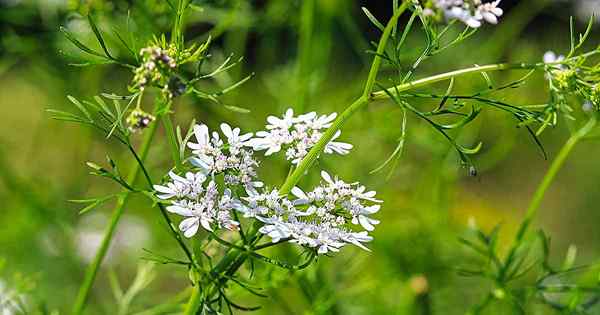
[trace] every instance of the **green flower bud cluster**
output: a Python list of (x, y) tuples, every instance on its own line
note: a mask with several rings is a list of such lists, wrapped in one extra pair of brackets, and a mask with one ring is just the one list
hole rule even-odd
[(152, 115), (146, 112), (140, 108), (136, 108), (130, 113), (126, 120), (128, 128), (131, 132), (139, 132), (148, 127), (150, 123), (152, 123), (156, 118)]
[(166, 49), (156, 45), (143, 48), (140, 52), (142, 59), (142, 63), (134, 72), (133, 84), (134, 88), (142, 90), (148, 86), (153, 86), (162, 87), (166, 86), (178, 64), (175, 57), (176, 55), (176, 50), (175, 46), (171, 44)]
[(574, 90), (577, 86), (577, 75), (575, 71), (571, 69), (562, 69), (560, 70), (556, 70), (552, 72), (557, 88), (562, 91), (569, 91)]

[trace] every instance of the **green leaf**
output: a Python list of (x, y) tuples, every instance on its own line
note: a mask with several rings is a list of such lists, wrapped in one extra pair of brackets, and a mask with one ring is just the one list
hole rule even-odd
[[(398, 160), (401, 156), (403, 152), (404, 145), (406, 136), (407, 116), (406, 109), (403, 109), (403, 115), (401, 131), (401, 135), (399, 139), (398, 144), (395, 149), (389, 157), (379, 166), (371, 171), (370, 170), (370, 174), (378, 172), (387, 166), (390, 162)], [(392, 169), (389, 174), (391, 175), (393, 171), (394, 167)], [(396, 163), (392, 164), (395, 165)]]
[(481, 150), (483, 144), (484, 143), (480, 142), (473, 148), (468, 148), (458, 145), (457, 144), (457, 149), (461, 152), (465, 154), (471, 155), (476, 154)]
[(225, 108), (234, 112), (246, 114), (252, 112), (248, 109), (232, 105), (223, 104), (224, 108)]
[(385, 26), (375, 18), (373, 14), (365, 7), (363, 7), (361, 8), (367, 17), (379, 30), (383, 32), (385, 30)]
[(69, 121), (81, 123), (88, 123), (88, 121), (83, 118), (72, 113), (59, 110), (51, 109), (47, 109), (46, 111), (51, 114), (52, 114), (51, 118), (56, 120)]
[(91, 15), (88, 15), (88, 20), (91, 27), (100, 45), (104, 51), (105, 55), (110, 59), (115, 60), (110, 53), (100, 32), (96, 24)]
[(128, 51), (132, 56), (133, 58), (137, 60), (138, 58), (137, 54), (136, 53), (133, 49), (120, 34), (117, 30), (113, 30), (113, 33), (122, 44)]
[(475, 119), (480, 113), (482, 109), (478, 108), (472, 107), (470, 114), (461, 120), (453, 124), (442, 125), (438, 125), (443, 129), (455, 129), (460, 128), (464, 126)]
[(60, 30), (64, 35), (70, 41), (76, 46), (83, 51), (89, 54), (104, 58), (106, 58), (105, 56), (100, 53), (95, 51), (79, 41), (68, 31), (63, 27), (61, 25)]
[(87, 117), (89, 121), (91, 121), (93, 120), (91, 114), (87, 110), (77, 99), (70, 95), (68, 95), (67, 98)]

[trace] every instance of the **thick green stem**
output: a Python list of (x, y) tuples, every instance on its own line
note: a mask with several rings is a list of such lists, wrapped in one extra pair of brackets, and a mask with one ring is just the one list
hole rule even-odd
[(536, 216), (542, 201), (547, 191), (557, 174), (564, 164), (567, 158), (577, 143), (593, 130), (597, 123), (597, 117), (593, 116), (583, 127), (571, 135), (554, 160), (545, 175), (537, 189), (527, 209), (524, 219), (519, 228), (512, 246), (506, 258), (506, 262), (501, 276), (506, 276), (507, 272), (510, 268), (516, 252), (522, 243), (529, 228), (533, 220)]
[[(317, 143), (309, 152), (299, 164), (292, 174), (288, 178), (282, 186), (279, 191), (283, 195), (288, 194), (294, 186), (307, 171), (336, 133), (355, 112), (367, 105), (370, 101), (386, 99), (391, 95), (426, 86), (453, 78), (459, 76), (476, 73), (516, 69), (532, 69), (542, 67), (542, 64), (508, 63), (503, 64), (496, 64), (481, 66), (477, 66), (469, 68), (448, 72), (409, 82), (383, 90), (370, 93), (369, 89), (365, 89), (364, 93), (356, 100), (334, 121), (332, 125), (323, 135)], [(367, 86), (375, 84), (370, 82), (374, 82), (375, 75), (370, 75)]]
[(203, 298), (202, 290), (200, 289), (199, 284), (195, 284), (193, 288), (192, 289), (192, 293), (183, 313), (185, 315), (193, 315), (197, 314), (197, 309), (201, 306)]
[[(106, 228), (102, 242), (92, 262), (86, 270), (84, 281), (80, 288), (74, 304), (72, 314), (77, 315), (82, 314), (88, 297), (100, 266), (106, 255), (110, 244), (115, 232), (118, 223), (124, 211), (124, 209), (129, 199), (130, 194), (125, 193), (118, 198), (115, 207), (112, 213), (109, 224)], [(153, 123), (147, 131), (142, 143), (139, 158), (143, 161), (146, 159), (150, 146), (156, 132), (157, 127), (157, 123)], [(138, 162), (134, 161), (132, 169), (128, 175), (126, 181), (129, 185), (133, 185), (140, 173), (141, 168)]]

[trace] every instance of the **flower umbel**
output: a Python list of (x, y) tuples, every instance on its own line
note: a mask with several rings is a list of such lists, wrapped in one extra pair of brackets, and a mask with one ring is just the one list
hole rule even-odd
[[(282, 150), (282, 146), (288, 146), (288, 151), (295, 150), (294, 157), (300, 159), (297, 147), (303, 144), (307, 151), (320, 139), (321, 129), (330, 127), (336, 114), (318, 116), (314, 113), (296, 116), (290, 108), (282, 118), (270, 116), (263, 137), (253, 138), (251, 133), (242, 134), (240, 130), (223, 123), (220, 127), (224, 140), (218, 132), (210, 132), (207, 126), (203, 124), (193, 126), (196, 142), (187, 143), (193, 154), (188, 160), (193, 168), (182, 176), (170, 171), (168, 183), (153, 186), (158, 198), (169, 202), (168, 211), (186, 217), (178, 226), (186, 237), (193, 237), (201, 227), (211, 233), (219, 229), (237, 230), (240, 225), (234, 212), (239, 212), (245, 218), (262, 222), (258, 232), (269, 236), (273, 242), (287, 241), (313, 249), (319, 254), (339, 251), (345, 244), (352, 244), (367, 250), (363, 243), (373, 240), (368, 234), (380, 222), (370, 216), (379, 211), (381, 201), (375, 198), (375, 191), (367, 191), (365, 187), (357, 183), (347, 183), (325, 172), (321, 173), (322, 183), (307, 193), (296, 187), (292, 190), (293, 200), (281, 195), (277, 189), (265, 189), (262, 182), (257, 180), (256, 168), (259, 163), (253, 158), (254, 148), (267, 149), (269, 154)], [(324, 152), (345, 154), (352, 146), (348, 144), (332, 141), (325, 148)], [(271, 145), (276, 135), (282, 139), (278, 149)], [(339, 131), (333, 138), (339, 137)]]
[[(269, 155), (284, 150), (286, 155), (286, 159), (291, 161), (293, 164), (297, 164), (306, 156), (308, 152), (320, 139), (326, 129), (331, 127), (332, 123), (337, 116), (336, 113), (318, 116), (314, 111), (303, 115), (295, 116), (293, 111), (290, 107), (286, 112), (282, 118), (270, 116), (267, 119), (266, 131), (260, 131), (256, 133), (257, 138), (251, 139), (250, 144), (256, 151), (266, 150), (265, 155)], [(338, 130), (334, 138), (326, 146), (324, 152), (330, 154), (334, 152), (343, 155), (348, 154), (353, 146), (347, 143), (333, 141), (342, 133)]]
[(367, 234), (380, 222), (369, 216), (379, 211), (381, 201), (374, 198), (376, 193), (372, 191), (366, 191), (365, 187), (357, 183), (349, 184), (337, 178), (333, 179), (327, 172), (321, 171), (323, 182), (312, 190), (306, 193), (296, 186), (291, 193), (297, 198), (293, 200), (280, 196), (277, 190), (261, 194), (251, 193), (243, 200), (247, 203), (238, 210), (244, 213), (244, 217), (254, 217), (263, 222), (264, 226), (260, 228), (259, 232), (268, 235), (274, 243), (285, 239), (303, 246), (317, 249), (317, 253), (322, 254), (330, 252), (336, 252), (346, 244), (352, 244), (364, 249), (368, 250), (362, 243), (371, 241), (372, 237)]
[(456, 19), (473, 28), (478, 28), (485, 22), (492, 24), (498, 24), (498, 18), (503, 15), (503, 11), (499, 6), (500, 0), (496, 0), (491, 2), (484, 2), (481, 0), (431, 0), (426, 2), (424, 13), (427, 15), (437, 17), (442, 17), (447, 20)]

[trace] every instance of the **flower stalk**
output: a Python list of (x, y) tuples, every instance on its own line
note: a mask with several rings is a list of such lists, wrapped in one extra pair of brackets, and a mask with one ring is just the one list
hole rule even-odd
[(591, 132), (597, 126), (597, 118), (595, 113), (582, 128), (573, 133), (563, 146), (549, 168), (535, 192), (526, 211), (525, 216), (517, 231), (515, 238), (506, 257), (504, 267), (501, 271), (501, 277), (506, 275), (511, 266), (517, 251), (522, 244), (532, 222), (536, 217), (545, 194), (575, 146)]
[[(106, 228), (101, 244), (95, 255), (93, 260), (86, 270), (84, 280), (78, 292), (72, 311), (72, 315), (79, 315), (83, 313), (90, 292), (101, 264), (107, 253), (116, 229), (118, 223), (123, 213), (129, 199), (130, 194), (124, 193), (118, 199), (115, 207), (112, 213), (109, 224)], [(157, 125), (155, 122), (150, 125), (142, 142), (139, 157), (141, 162), (145, 161), (151, 144), (156, 133)], [(141, 165), (136, 159), (132, 169), (127, 177), (126, 181), (129, 185), (133, 185), (138, 178), (141, 171)], [(126, 192), (130, 191), (125, 189)]]

